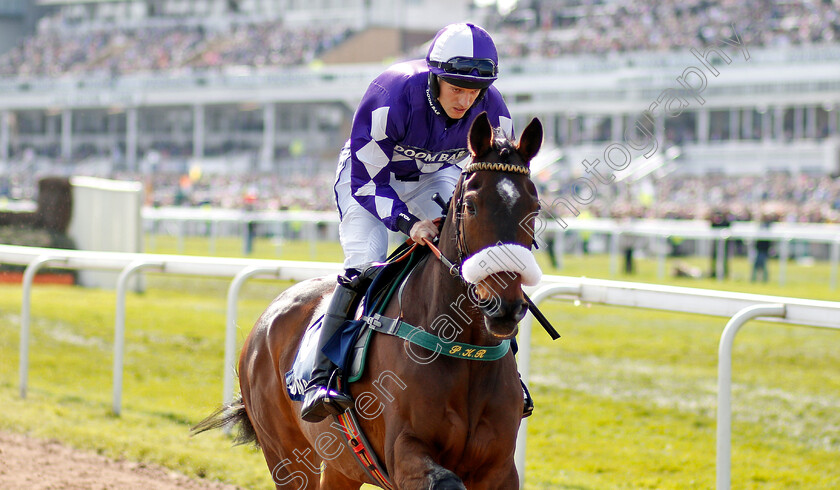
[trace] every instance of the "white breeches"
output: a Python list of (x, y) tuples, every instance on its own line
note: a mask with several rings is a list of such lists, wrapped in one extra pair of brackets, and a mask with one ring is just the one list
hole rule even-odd
[[(339, 228), (339, 237), (345, 256), (344, 267), (360, 269), (371, 263), (384, 261), (388, 251), (388, 230), (381, 221), (358, 203), (352, 195), (350, 184), (349, 146), (345, 146), (340, 153), (335, 188), (336, 199), (341, 217)], [(446, 202), (452, 195), (461, 171), (456, 165), (436, 172), (421, 175), (418, 181), (404, 182), (392, 178), (390, 183), (398, 195), (406, 204), (410, 212), (422, 220), (437, 218), (443, 214), (439, 206), (432, 200), (432, 196), (438, 192)]]

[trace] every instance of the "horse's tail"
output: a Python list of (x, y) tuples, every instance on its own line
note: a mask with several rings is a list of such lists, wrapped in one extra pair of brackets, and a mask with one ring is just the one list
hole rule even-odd
[(191, 435), (196, 435), (209, 430), (222, 428), (226, 426), (238, 426), (238, 430), (234, 439), (234, 445), (251, 444), (259, 446), (254, 427), (247, 414), (241, 395), (228, 405), (223, 405), (206, 418), (191, 428)]

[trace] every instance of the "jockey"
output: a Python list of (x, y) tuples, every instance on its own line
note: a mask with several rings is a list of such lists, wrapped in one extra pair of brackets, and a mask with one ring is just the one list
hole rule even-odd
[[(437, 237), (438, 231), (432, 220), (443, 213), (431, 197), (437, 192), (445, 199), (451, 197), (469, 153), (466, 147), (470, 126), (477, 115), (486, 110), (492, 125), (501, 127), (509, 136), (513, 134), (511, 116), (499, 91), (492, 85), (498, 75), (498, 58), (494, 42), (483, 28), (467, 23), (451, 24), (440, 30), (432, 41), (425, 59), (399, 63), (390, 67), (370, 84), (354, 116), (350, 137), (340, 153), (334, 190), (340, 215), (339, 236), (345, 256), (345, 274), (340, 276), (322, 325), (313, 372), (304, 394), (301, 416), (304, 421), (318, 422), (337, 410), (342, 411), (352, 404), (351, 398), (328, 385), (335, 367), (321, 350), (347, 318), (360, 288), (360, 275), (370, 264), (385, 260), (388, 246), (388, 230), (402, 232), (416, 242)], [(530, 398), (526, 390), (526, 413)]]

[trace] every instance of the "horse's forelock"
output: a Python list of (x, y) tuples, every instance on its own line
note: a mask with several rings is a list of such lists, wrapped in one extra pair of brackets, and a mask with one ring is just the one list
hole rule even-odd
[(499, 152), (504, 162), (507, 161), (509, 157), (515, 150), (515, 146), (501, 127), (493, 128), (494, 136), (491, 148)]

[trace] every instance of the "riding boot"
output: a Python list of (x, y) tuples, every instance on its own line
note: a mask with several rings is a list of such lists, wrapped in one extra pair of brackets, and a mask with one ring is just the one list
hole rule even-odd
[(534, 408), (534, 403), (529, 391), (520, 374), (520, 383), (522, 388), (524, 400), (524, 405), (522, 418), (526, 418), (532, 415)]
[[(524, 402), (522, 418), (526, 418), (532, 415), (534, 408), (534, 403), (529, 390), (526, 385), (522, 379), (520, 374), (519, 376), (522, 389)], [(511, 349), (515, 356), (518, 351), (518, 346), (515, 336), (511, 341)]]
[(359, 281), (350, 280), (345, 276), (339, 276), (338, 281), (327, 311), (323, 319), (317, 348), (315, 354), (316, 358), (311, 377), (304, 392), (304, 398), (301, 410), (301, 418), (308, 422), (318, 422), (330, 415), (341, 413), (353, 404), (353, 399), (330, 385), (337, 366), (322, 352), (324, 347), (345, 322), (349, 315), (358, 294)]

